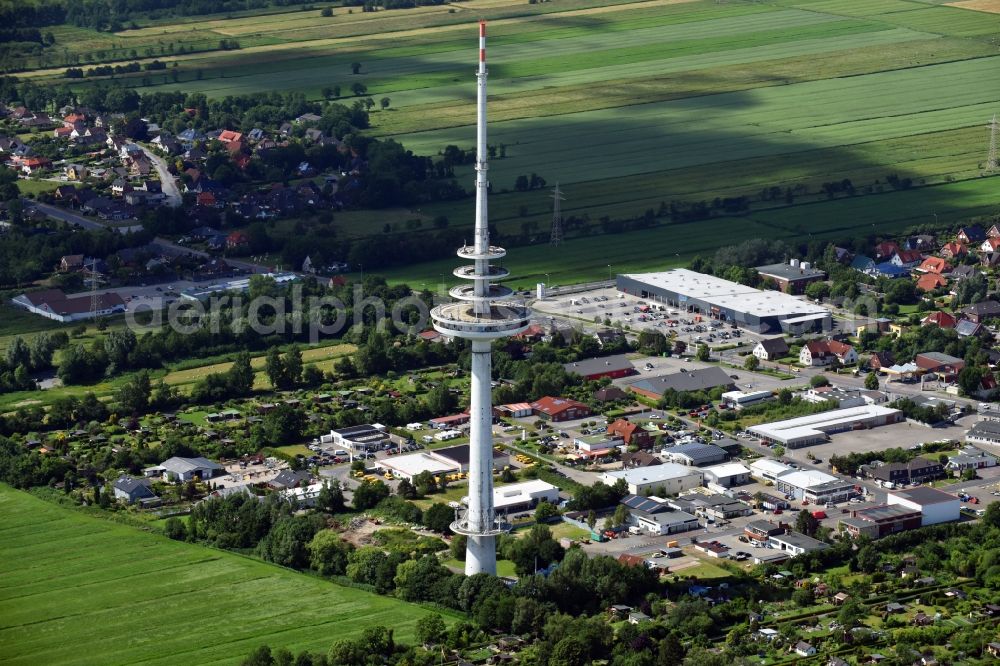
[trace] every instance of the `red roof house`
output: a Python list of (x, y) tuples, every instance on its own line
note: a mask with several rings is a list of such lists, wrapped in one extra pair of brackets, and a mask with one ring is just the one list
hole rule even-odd
[(899, 245), (893, 241), (883, 241), (876, 246), (875, 253), (877, 259), (889, 259), (896, 253), (899, 251)]
[(932, 273), (943, 274), (951, 271), (951, 267), (945, 259), (938, 257), (932, 256), (926, 258), (915, 270), (926, 273)]
[(942, 247), (940, 254), (946, 258), (955, 258), (962, 257), (968, 254), (968, 249), (963, 243), (957, 242), (949, 242)]
[(208, 191), (198, 193), (196, 200), (197, 205), (207, 207), (214, 207), (217, 203), (216, 198), (212, 192), (206, 192)]
[(926, 273), (919, 278), (916, 282), (916, 288), (921, 291), (928, 292), (947, 285), (947, 279), (941, 275), (936, 273)]
[(226, 243), (227, 248), (234, 249), (245, 247), (249, 244), (249, 237), (245, 232), (239, 231), (235, 231), (227, 236)]
[(607, 435), (620, 437), (626, 444), (630, 445), (634, 444), (640, 447), (648, 447), (651, 443), (650, 433), (646, 430), (637, 424), (624, 419), (618, 419), (607, 426)]
[(218, 140), (223, 143), (228, 143), (242, 141), (243, 137), (242, 133), (234, 131), (228, 130), (223, 130), (219, 136)]
[(936, 325), (942, 328), (949, 329), (953, 329), (957, 322), (956, 317), (948, 313), (939, 311), (930, 314), (921, 321), (922, 325)]

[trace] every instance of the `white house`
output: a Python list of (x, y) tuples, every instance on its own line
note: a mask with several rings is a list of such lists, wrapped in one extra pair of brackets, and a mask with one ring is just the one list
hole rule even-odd
[(851, 365), (858, 361), (857, 353), (853, 347), (842, 342), (831, 340), (810, 340), (800, 349), (799, 360), (800, 364), (806, 366), (823, 366), (838, 363), (842, 365)]
[(752, 352), (754, 356), (763, 361), (773, 361), (788, 354), (789, 348), (784, 338), (780, 337), (763, 339), (755, 346)]
[(814, 656), (817, 652), (816, 648), (810, 644), (803, 641), (800, 641), (796, 643), (794, 650), (797, 655), (804, 657)]

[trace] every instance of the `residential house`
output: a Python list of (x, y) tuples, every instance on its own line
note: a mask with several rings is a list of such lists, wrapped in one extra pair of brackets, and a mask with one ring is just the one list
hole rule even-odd
[(967, 446), (959, 451), (948, 456), (948, 461), (945, 467), (948, 471), (959, 474), (967, 470), (976, 470), (994, 467), (997, 465), (997, 457), (991, 454), (972, 446)]
[(603, 348), (609, 345), (617, 343), (623, 339), (624, 337), (621, 331), (617, 329), (607, 328), (602, 328), (594, 333), (594, 337), (597, 341), (599, 346)]
[(884, 277), (890, 279), (895, 279), (909, 276), (909, 269), (895, 264), (889, 261), (877, 264), (869, 274), (875, 277)]
[(547, 396), (531, 403), (532, 410), (540, 419), (556, 422), (585, 418), (591, 414), (589, 407), (585, 404), (571, 399)]
[(281, 471), (271, 480), (267, 483), (267, 487), (273, 490), (286, 490), (299, 487), (304, 484), (309, 485), (313, 478), (311, 472), (304, 470), (296, 470), (286, 469)]
[(643, 448), (647, 448), (652, 445), (652, 433), (641, 426), (626, 419), (620, 418), (607, 425), (607, 435), (620, 438), (629, 446), (633, 445)]
[(75, 272), (84, 269), (84, 255), (80, 254), (62, 256), (57, 270), (61, 272)]
[(807, 366), (822, 366), (837, 363), (848, 365), (856, 363), (858, 359), (857, 354), (853, 347), (844, 343), (833, 340), (810, 340), (802, 347), (799, 357), (800, 364)]
[(218, 135), (218, 140), (223, 143), (243, 142), (243, 135), (242, 133), (230, 130), (224, 130)]
[(952, 281), (957, 282), (977, 276), (982, 275), (981, 271), (974, 266), (964, 264), (960, 264), (952, 270), (949, 276)]
[(955, 330), (959, 337), (977, 337), (984, 340), (992, 338), (992, 332), (984, 325), (964, 318), (957, 323)]
[(890, 260), (900, 249), (898, 244), (894, 241), (884, 241), (875, 246), (875, 260)]
[(961, 310), (961, 314), (968, 320), (978, 323), (983, 323), (995, 319), (1000, 318), (1000, 302), (992, 299), (973, 304), (966, 307)]
[(789, 348), (784, 338), (780, 337), (763, 339), (755, 346), (752, 352), (754, 356), (762, 361), (774, 361), (785, 356), (789, 353)]
[(88, 170), (85, 166), (77, 164), (69, 164), (64, 167), (64, 172), (68, 180), (77, 181), (82, 181), (88, 176)]
[(114, 482), (113, 487), (114, 496), (117, 500), (132, 504), (138, 502), (148, 503), (149, 501), (158, 499), (151, 489), (151, 482), (145, 478), (139, 479), (123, 476)]
[(872, 473), (873, 478), (898, 485), (903, 485), (911, 483), (921, 483), (943, 477), (944, 473), (944, 466), (938, 461), (934, 461), (921, 457), (917, 457), (907, 463), (889, 463), (881, 465), (874, 469)]
[(661, 458), (644, 451), (634, 452), (624, 452), (621, 457), (623, 469), (630, 469), (640, 467), (648, 467), (662, 464)]
[(858, 271), (866, 274), (870, 274), (874, 271), (876, 264), (874, 260), (867, 256), (859, 254), (855, 256), (850, 265), (850, 267)]
[(47, 169), (52, 164), (50, 159), (43, 157), (28, 157), (19, 161), (21, 171), (27, 175), (31, 175)]
[(944, 274), (951, 271), (951, 267), (947, 260), (940, 257), (930, 256), (923, 260), (916, 268), (917, 271), (925, 273), (931, 273)]
[(629, 400), (631, 399), (628, 393), (616, 386), (611, 385), (597, 390), (593, 395), (595, 401), (600, 402), (607, 402), (621, 400)]
[(815, 647), (808, 643), (803, 641), (800, 641), (795, 644), (794, 651), (797, 655), (804, 657), (808, 657), (816, 655), (817, 651)]
[(869, 359), (869, 368), (876, 371), (881, 369), (890, 367), (895, 364), (894, 354), (890, 351), (876, 351), (878, 352), (873, 352)]
[(915, 285), (917, 290), (924, 292), (929, 292), (947, 286), (948, 282), (947, 279), (940, 274), (936, 273), (925, 273), (918, 278)]
[(923, 255), (917, 250), (899, 250), (892, 255), (890, 260), (893, 265), (904, 268), (912, 268), (920, 264), (923, 259)]
[(953, 241), (946, 244), (941, 248), (940, 253), (941, 256), (946, 259), (955, 259), (963, 257), (969, 253), (966, 245), (962, 243)]
[(956, 317), (946, 312), (938, 311), (929, 314), (921, 320), (921, 324), (925, 326), (930, 325), (935, 325), (944, 329), (953, 329), (957, 323)]
[(988, 238), (983, 241), (979, 246), (980, 252), (985, 253), (989, 253), (996, 252), (1000, 246), (1000, 237), (995, 238)]
[(235, 231), (226, 236), (226, 248), (232, 250), (242, 249), (248, 246), (250, 241), (249, 237), (245, 232), (239, 231)]
[(960, 242), (967, 245), (980, 243), (986, 238), (986, 234), (983, 228), (979, 225), (964, 226), (959, 230), (955, 238)]

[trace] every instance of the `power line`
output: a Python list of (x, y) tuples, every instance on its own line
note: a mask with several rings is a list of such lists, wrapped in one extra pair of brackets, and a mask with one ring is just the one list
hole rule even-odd
[(995, 113), (989, 125), (990, 129), (990, 137), (987, 161), (986, 162), (986, 172), (992, 172), (1000, 169), (1000, 162), (998, 162), (998, 132), (1000, 128), (996, 114)]

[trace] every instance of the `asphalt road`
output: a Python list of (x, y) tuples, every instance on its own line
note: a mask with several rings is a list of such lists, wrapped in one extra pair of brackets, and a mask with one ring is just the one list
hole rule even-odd
[(174, 177), (169, 171), (165, 160), (144, 146), (139, 146), (157, 170), (161, 183), (162, 190), (166, 197), (167, 203), (172, 207), (177, 207), (182, 205), (182, 197)]

